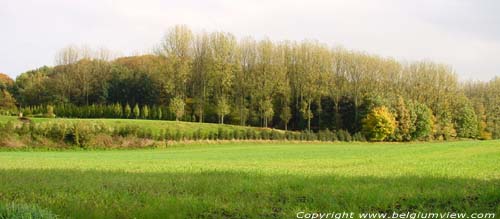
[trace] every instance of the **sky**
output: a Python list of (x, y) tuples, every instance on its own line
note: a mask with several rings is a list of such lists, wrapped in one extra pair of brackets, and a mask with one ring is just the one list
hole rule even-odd
[(345, 48), (394, 58), (403, 62), (422, 61), (433, 61), (451, 66), (458, 75), (461, 80), (479, 80), (486, 81), (500, 74), (500, 1), (492, 0), (420, 0), (416, 1), (394, 0), (305, 0), (301, 1), (287, 0), (184, 0), (180, 1), (156, 0), (0, 0), (0, 71), (14, 78), (23, 72), (45, 65), (54, 65), (55, 55), (60, 49), (70, 45), (87, 46), (93, 48), (106, 48), (122, 56), (136, 55), (149, 52), (158, 44), (168, 28), (180, 24), (188, 25), (194, 32), (203, 31), (223, 31), (233, 33), (239, 38), (251, 36), (257, 39), (268, 38), (275, 41), (288, 40), (300, 41), (306, 39), (317, 40), (333, 47), (341, 46)]

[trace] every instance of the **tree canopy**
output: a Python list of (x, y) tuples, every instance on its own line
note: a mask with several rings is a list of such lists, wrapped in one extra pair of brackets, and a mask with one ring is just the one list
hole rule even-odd
[[(395, 118), (394, 130), (382, 139), (400, 141), (420, 139), (447, 139), (456, 137), (479, 138), (500, 138), (500, 78), (495, 78), (488, 82), (460, 82), (451, 67), (429, 61), (399, 62), (391, 58), (329, 46), (316, 41), (307, 40), (300, 42), (288, 41), (256, 40), (250, 37), (238, 39), (229, 32), (192, 32), (187, 26), (175, 26), (166, 33), (153, 53), (128, 57), (111, 58), (111, 52), (104, 50), (94, 50), (72, 46), (62, 49), (56, 58), (57, 65), (52, 67), (45, 66), (23, 73), (8, 85), (2, 85), (2, 99), (6, 92), (15, 97), (17, 106), (21, 109), (42, 105), (54, 105), (56, 111), (66, 104), (76, 107), (107, 106), (119, 116), (129, 118), (175, 119), (180, 120), (257, 126), (297, 130), (342, 130), (352, 134), (363, 133), (363, 121), (368, 121), (374, 109), (384, 109)], [(61, 115), (89, 115), (84, 113)]]

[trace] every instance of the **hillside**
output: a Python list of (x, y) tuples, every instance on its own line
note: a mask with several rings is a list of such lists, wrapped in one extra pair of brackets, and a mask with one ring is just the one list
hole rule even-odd
[[(30, 118), (32, 122), (37, 124), (46, 123), (58, 123), (73, 124), (77, 123), (94, 124), (102, 124), (107, 126), (116, 128), (130, 126), (137, 127), (142, 130), (149, 130), (154, 134), (158, 134), (163, 131), (168, 130), (171, 132), (180, 132), (187, 135), (191, 135), (196, 132), (199, 132), (203, 134), (208, 134), (212, 132), (218, 132), (222, 130), (229, 133), (236, 131), (244, 132), (251, 131), (259, 132), (263, 130), (273, 130), (268, 128), (250, 127), (232, 125), (208, 123), (188, 122), (176, 121), (154, 120), (128, 119), (85, 119), (63, 118)], [(19, 124), (21, 124), (17, 117), (9, 116), (0, 116), (0, 124), (4, 124), (9, 121)], [(284, 132), (281, 130), (272, 129), (279, 132)]]

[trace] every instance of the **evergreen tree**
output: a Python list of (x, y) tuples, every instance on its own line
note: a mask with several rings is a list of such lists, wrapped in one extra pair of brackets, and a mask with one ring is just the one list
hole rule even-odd
[(141, 114), (141, 118), (146, 119), (150, 118), (149, 117), (149, 109), (147, 105), (145, 105), (142, 107)]
[(138, 119), (140, 116), (140, 109), (138, 105), (139, 104), (135, 104), (134, 108), (133, 109), (133, 114), (135, 119)]
[(115, 103), (113, 109), (113, 116), (116, 118), (121, 118), (123, 116), (122, 107), (119, 103)]
[(131, 110), (131, 108), (129, 104), (127, 103), (126, 103), (124, 111), (124, 114), (125, 118), (130, 118), (132, 113)]

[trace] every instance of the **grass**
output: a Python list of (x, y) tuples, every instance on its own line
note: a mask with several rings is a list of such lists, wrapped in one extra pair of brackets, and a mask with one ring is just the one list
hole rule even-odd
[(0, 203), (22, 203), (33, 204), (63, 217), (78, 218), (294, 218), (297, 211), (322, 212), (343, 211), (366, 212), (419, 212), (492, 212), (500, 215), (500, 141), (464, 141), (460, 142), (416, 143), (368, 143), (258, 144), (245, 143), (237, 144), (180, 146), (164, 149), (113, 151), (82, 151), (38, 152), (18, 151), (0, 152)]

